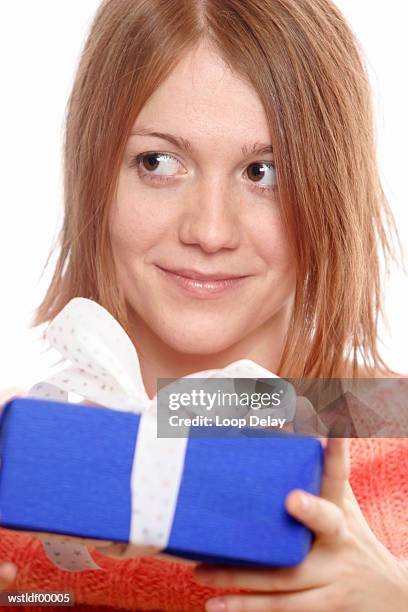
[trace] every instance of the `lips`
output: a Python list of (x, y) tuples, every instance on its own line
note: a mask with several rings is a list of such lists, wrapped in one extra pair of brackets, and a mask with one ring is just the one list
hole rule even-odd
[[(216, 273), (209, 275), (205, 275), (194, 270), (179, 269), (178, 271), (174, 271), (158, 266), (156, 266), (160, 273), (174, 286), (181, 290), (183, 295), (199, 299), (214, 299), (239, 288), (250, 276), (231, 276), (230, 273)], [(189, 274), (199, 278), (194, 278), (184, 275)]]
[(170, 269), (159, 266), (162, 270), (172, 273), (185, 278), (202, 281), (216, 281), (231, 280), (241, 278), (246, 276), (242, 274), (238, 275), (227, 272), (222, 272), (208, 273), (200, 272), (196, 270), (188, 269)]

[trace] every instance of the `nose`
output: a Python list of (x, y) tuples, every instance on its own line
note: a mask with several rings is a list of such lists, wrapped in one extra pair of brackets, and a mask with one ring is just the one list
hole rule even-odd
[(203, 179), (192, 194), (186, 200), (186, 205), (184, 209), (179, 232), (180, 240), (186, 244), (198, 244), (205, 252), (215, 252), (223, 248), (233, 249), (239, 245), (239, 229), (238, 206), (237, 198), (228, 191), (228, 184), (221, 178), (214, 178), (213, 180)]

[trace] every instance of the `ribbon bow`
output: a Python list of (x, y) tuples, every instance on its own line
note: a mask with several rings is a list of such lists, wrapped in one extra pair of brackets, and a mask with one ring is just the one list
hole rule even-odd
[[(46, 339), (62, 356), (66, 364), (64, 368), (31, 388), (28, 395), (32, 397), (60, 401), (68, 401), (69, 393), (75, 393), (94, 403), (113, 409), (138, 413), (141, 417), (131, 479), (132, 499), (132, 514), (137, 514), (138, 520), (131, 523), (130, 540), (133, 544), (146, 545), (156, 550), (165, 549), (171, 529), (183, 467), (188, 438), (157, 438), (157, 394), (153, 399), (149, 398), (143, 383), (137, 352), (127, 333), (108, 311), (92, 300), (78, 297), (71, 300), (52, 321), (46, 330)], [(47, 541), (45, 549), (50, 559), (61, 568), (76, 571), (83, 569), (99, 569), (84, 545), (65, 543), (64, 547), (54, 541)], [(248, 359), (243, 359), (234, 362), (221, 369), (206, 370), (190, 374), (175, 382), (191, 378), (277, 378), (275, 374)], [(153, 495), (155, 500), (154, 506), (164, 511), (161, 525), (150, 530), (154, 515), (144, 501)], [(294, 408), (282, 407), (279, 416), (285, 415), (288, 421), (293, 420)], [(151, 538), (147, 542), (144, 534), (148, 531), (161, 532), (161, 537), (152, 542)], [(171, 495), (166, 491), (166, 503), (163, 502), (163, 479), (171, 482)], [(194, 413), (194, 406), (186, 410)], [(149, 479), (142, 478), (148, 473)], [(78, 551), (82, 559), (79, 563)], [(73, 558), (76, 562), (73, 568)]]

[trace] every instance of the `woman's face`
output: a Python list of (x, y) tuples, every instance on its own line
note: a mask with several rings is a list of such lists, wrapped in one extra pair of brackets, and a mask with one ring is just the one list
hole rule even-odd
[[(111, 239), (119, 284), (124, 292), (136, 328), (141, 334), (146, 326), (168, 345), (182, 353), (208, 354), (222, 351), (255, 333), (267, 334), (287, 323), (295, 284), (294, 260), (282, 225), (275, 190), (275, 176), (269, 131), (265, 114), (255, 90), (228, 69), (221, 59), (205, 46), (200, 46), (185, 57), (145, 104), (136, 121), (121, 166), (117, 192), (110, 219)], [(193, 274), (246, 277), (232, 282), (188, 281), (164, 270)]]

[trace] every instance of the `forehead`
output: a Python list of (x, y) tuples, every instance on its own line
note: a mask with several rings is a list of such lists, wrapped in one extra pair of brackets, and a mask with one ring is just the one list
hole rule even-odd
[(269, 130), (265, 113), (261, 102), (255, 89), (242, 78), (238, 73), (231, 71), (218, 54), (206, 46), (201, 45), (184, 56), (169, 75), (156, 90), (143, 107), (135, 123), (135, 127), (142, 125), (152, 125), (166, 131), (174, 131), (192, 140), (218, 136), (233, 138), (240, 142), (250, 140), (269, 140)]

